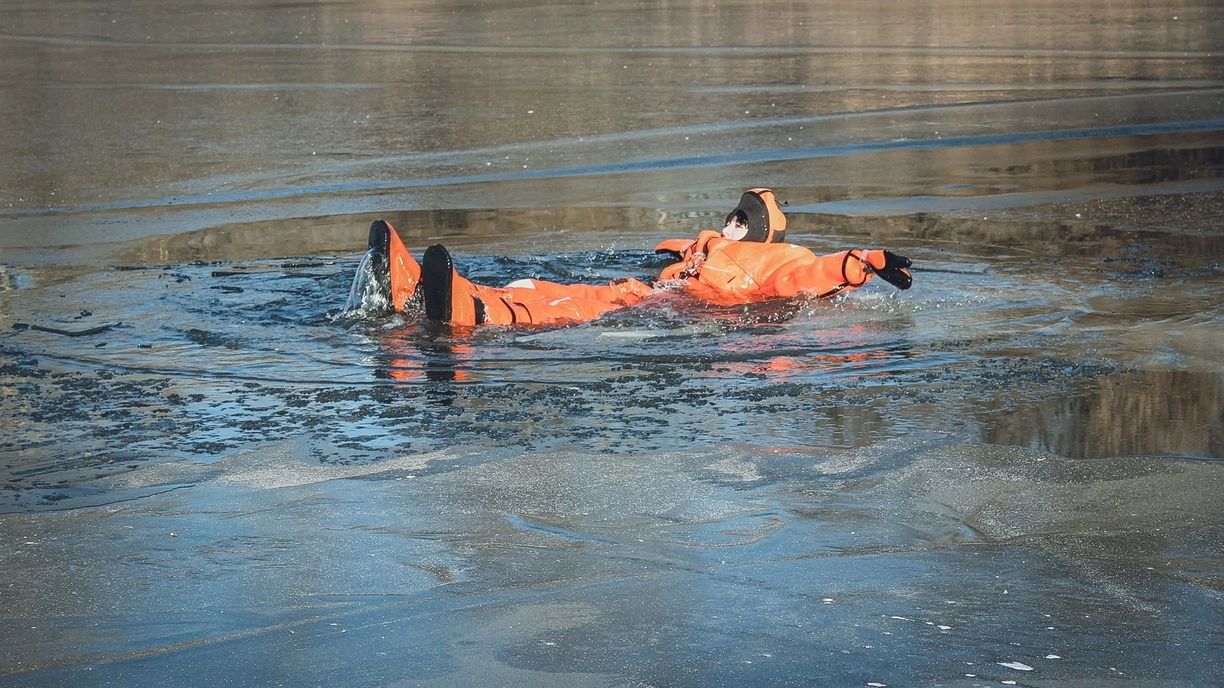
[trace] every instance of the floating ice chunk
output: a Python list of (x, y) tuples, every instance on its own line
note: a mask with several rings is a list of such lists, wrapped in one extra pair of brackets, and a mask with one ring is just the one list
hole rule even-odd
[(999, 665), (1012, 669), (1022, 671), (1034, 671), (1033, 667), (1020, 662), (998, 662)]
[(890, 619), (906, 621), (913, 621), (913, 619), (901, 616), (889, 616)]

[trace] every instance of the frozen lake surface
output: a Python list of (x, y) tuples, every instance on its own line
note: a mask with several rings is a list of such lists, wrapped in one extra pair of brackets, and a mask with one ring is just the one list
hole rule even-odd
[[(0, 8), (0, 559), (0, 685), (286, 685), (418, 686), (1215, 685), (1224, 659), (1224, 125), (1224, 10), (1211, 3), (1016, 3), (988, 13), (948, 1), (899, 12), (893, 3), (543, 6), (530, 3), (312, 4), (122, 2), (57, 6), (18, 0)], [(789, 202), (790, 240), (820, 251), (884, 246), (915, 260), (915, 288), (903, 293), (877, 283), (843, 298), (714, 309), (671, 294), (582, 326), (547, 330), (489, 328), (463, 337), (394, 316), (343, 312), (372, 218), (392, 220), (415, 252), (444, 241), (468, 276), (495, 284), (526, 276), (576, 282), (657, 275), (656, 241), (717, 226), (745, 188), (763, 184)]]

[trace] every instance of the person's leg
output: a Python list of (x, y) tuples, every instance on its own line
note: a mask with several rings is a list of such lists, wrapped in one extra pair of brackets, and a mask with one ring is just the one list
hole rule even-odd
[(535, 279), (522, 279), (512, 282), (503, 288), (516, 300), (529, 301), (549, 300), (563, 298), (577, 298), (586, 300), (607, 302), (622, 305), (633, 305), (654, 291), (650, 286), (636, 279), (625, 278), (616, 280), (605, 285), (573, 284), (565, 284)]
[(539, 298), (532, 294), (522, 294), (519, 289), (500, 289), (475, 285), (477, 295), (484, 307), (484, 323), (498, 325), (566, 325), (592, 321), (611, 311), (623, 308), (626, 304), (613, 301), (591, 299), (578, 296), (561, 296), (557, 298)]
[(539, 325), (568, 324), (593, 320), (608, 312), (637, 302), (650, 293), (651, 288), (639, 281), (630, 279), (604, 285), (562, 284), (540, 280), (519, 280), (503, 288), (475, 284), (458, 274), (448, 251), (442, 245), (433, 245), (426, 250), (423, 261), (421, 283), (426, 316), (430, 320), (459, 326), (532, 324)]

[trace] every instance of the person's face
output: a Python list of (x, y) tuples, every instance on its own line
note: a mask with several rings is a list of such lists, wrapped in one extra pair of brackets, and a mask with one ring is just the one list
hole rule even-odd
[(732, 218), (722, 231), (722, 236), (727, 239), (736, 240), (742, 239), (748, 233), (748, 226), (737, 219), (739, 218)]

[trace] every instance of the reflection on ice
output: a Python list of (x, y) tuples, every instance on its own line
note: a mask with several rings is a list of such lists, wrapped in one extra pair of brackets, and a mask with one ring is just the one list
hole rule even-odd
[(1098, 458), (1142, 454), (1205, 458), (1224, 457), (1224, 374), (1197, 374), (1180, 371), (1151, 371), (1102, 376), (1058, 397), (1020, 406), (1006, 416), (989, 423), (984, 439), (993, 443), (1039, 448), (1065, 456)]

